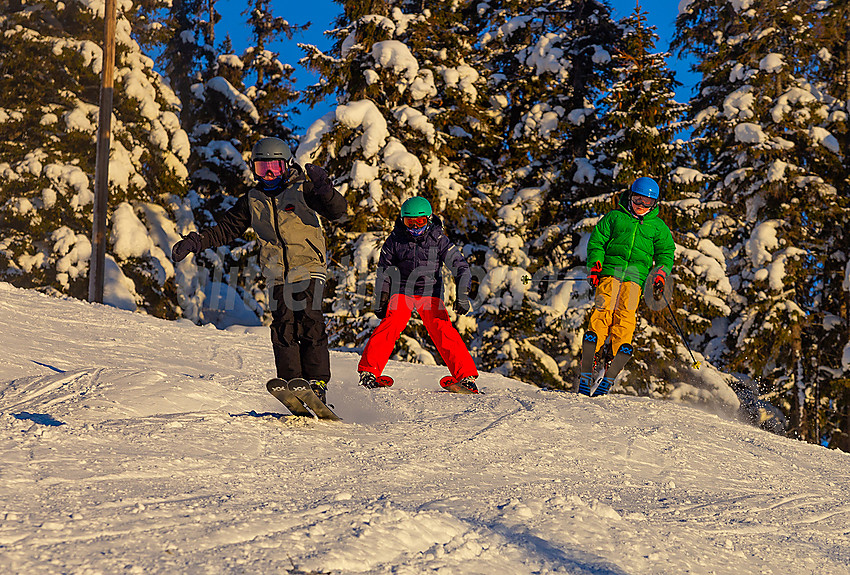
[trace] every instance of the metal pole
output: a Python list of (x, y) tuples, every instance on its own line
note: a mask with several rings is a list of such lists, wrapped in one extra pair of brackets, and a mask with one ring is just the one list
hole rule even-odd
[(677, 320), (675, 315), (670, 307), (670, 303), (667, 297), (664, 293), (664, 298), (667, 304), (666, 306), (668, 311), (669, 311), (674, 323), (674, 325), (687, 349), (691, 357), (693, 364), (694, 369), (699, 369), (701, 364), (701, 363), (696, 360), (685, 337), (684, 333)]
[(108, 172), (111, 135), (111, 118), (113, 106), (114, 67), (115, 57), (116, 0), (105, 0), (104, 27), (105, 33), (102, 63), (102, 77), (96, 152), (95, 195), (93, 214), (92, 247), (89, 276), (89, 301), (103, 303), (106, 241), (106, 214), (108, 206)]
[(523, 284), (527, 285), (530, 283), (549, 283), (576, 282), (586, 281), (589, 279), (586, 277), (580, 277), (560, 279), (551, 279), (547, 278), (535, 279), (528, 275), (525, 275), (520, 278), (520, 280)]

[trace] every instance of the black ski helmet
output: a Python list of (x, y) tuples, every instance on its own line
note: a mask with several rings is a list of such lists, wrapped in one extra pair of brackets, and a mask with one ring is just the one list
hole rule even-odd
[(286, 166), (290, 166), (294, 161), (292, 153), (290, 149), (284, 141), (275, 137), (267, 137), (258, 141), (252, 148), (252, 171), (254, 171), (253, 162), (260, 160), (282, 160)]

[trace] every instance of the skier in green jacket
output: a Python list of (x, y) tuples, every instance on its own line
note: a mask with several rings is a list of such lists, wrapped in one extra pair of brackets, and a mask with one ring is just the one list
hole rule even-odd
[[(655, 269), (651, 280), (654, 291), (663, 292), (667, 275), (671, 272), (675, 250), (671, 231), (658, 215), (659, 186), (652, 178), (642, 177), (635, 180), (628, 191), (620, 195), (618, 207), (604, 216), (593, 230), (587, 248), (588, 281), (596, 290), (594, 309), (591, 314), (589, 330), (584, 334), (578, 393), (595, 396), (607, 394), (616, 376), (633, 353), (632, 339), (636, 325), (636, 311), (651, 269)], [(613, 359), (595, 357), (609, 337)], [(600, 361), (604, 362), (603, 376), (594, 390), (593, 375)]]

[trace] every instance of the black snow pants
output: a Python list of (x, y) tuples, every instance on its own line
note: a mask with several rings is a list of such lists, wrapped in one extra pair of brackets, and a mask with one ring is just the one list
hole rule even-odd
[(274, 286), (273, 293), (275, 307), (272, 312), (271, 337), (275, 359), (277, 377), (288, 380), (299, 377), (309, 380), (321, 380), (327, 382), (331, 379), (328, 340), (322, 308), (324, 281), (315, 279), (309, 281)]

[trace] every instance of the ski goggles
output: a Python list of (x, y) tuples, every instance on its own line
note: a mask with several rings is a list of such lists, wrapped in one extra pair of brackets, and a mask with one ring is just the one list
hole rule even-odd
[(645, 196), (638, 194), (631, 194), (631, 203), (637, 207), (650, 208), (654, 207), (657, 202), (656, 199)]
[(414, 229), (423, 228), (428, 225), (430, 219), (426, 216), (420, 216), (416, 217), (404, 217), (403, 222), (406, 227), (410, 229)]
[(272, 180), (287, 174), (287, 169), (286, 164), (281, 160), (256, 160), (254, 163), (254, 169), (256, 174), (261, 178), (265, 180)]

